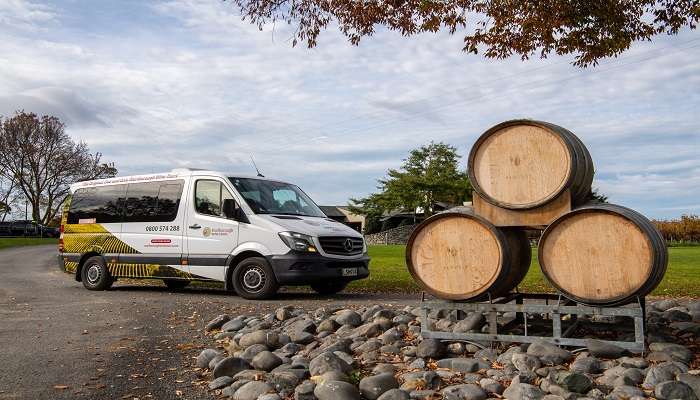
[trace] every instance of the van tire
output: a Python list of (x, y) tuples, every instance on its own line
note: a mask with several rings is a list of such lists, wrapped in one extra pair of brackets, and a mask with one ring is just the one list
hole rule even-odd
[(261, 257), (249, 257), (238, 263), (234, 270), (232, 277), (232, 283), (235, 290), (240, 297), (253, 300), (266, 299), (270, 298), (275, 295), (279, 287), (274, 272), (265, 258)]
[(331, 295), (340, 292), (346, 288), (349, 282), (343, 282), (338, 281), (334, 282), (328, 282), (318, 283), (310, 285), (313, 290), (319, 294), (324, 295)]
[(164, 284), (170, 289), (182, 289), (186, 287), (190, 284), (190, 280), (176, 279), (163, 279)]
[(84, 263), (81, 269), (81, 279), (85, 288), (89, 290), (104, 290), (110, 288), (113, 282), (115, 282), (105, 264), (104, 259), (100, 256), (94, 256), (87, 259)]

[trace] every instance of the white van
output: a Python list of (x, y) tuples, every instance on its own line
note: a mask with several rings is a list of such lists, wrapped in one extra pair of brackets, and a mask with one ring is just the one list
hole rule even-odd
[(321, 294), (332, 294), (343, 290), (350, 281), (367, 277), (369, 260), (362, 235), (344, 224), (329, 219), (309, 197), (295, 185), (261, 177), (233, 176), (212, 171), (189, 169), (176, 169), (168, 173), (123, 177), (81, 182), (71, 186), (71, 196), (64, 207), (59, 244), (60, 265), (67, 272), (74, 273), (88, 290), (107, 289), (118, 278), (161, 278), (170, 288), (181, 288), (193, 281), (223, 281), (227, 290), (233, 290), (246, 299), (260, 299), (272, 297), (281, 285), (308, 285)]

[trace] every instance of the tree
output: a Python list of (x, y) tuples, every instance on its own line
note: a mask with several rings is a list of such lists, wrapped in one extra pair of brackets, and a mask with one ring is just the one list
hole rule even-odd
[(418, 209), (422, 210), (425, 216), (433, 215), (437, 202), (445, 202), (451, 204), (460, 204), (471, 197), (471, 186), (465, 171), (460, 171), (458, 164), (460, 157), (457, 153), (455, 148), (447, 144), (430, 142), (430, 144), (411, 151), (399, 170), (393, 169), (388, 170), (386, 178), (379, 180), (378, 192), (361, 199), (351, 199), (350, 210), (355, 213), (361, 214), (371, 218), (376, 218), (389, 211), (400, 210), (414, 212)]
[(0, 174), (6, 180), (14, 180), (17, 190), (29, 203), (33, 220), (39, 223), (46, 224), (54, 218), (69, 192), (69, 185), (75, 182), (116, 176), (117, 171), (113, 164), (101, 163), (101, 153), (91, 154), (86, 144), (82, 142), (75, 143), (64, 131), (64, 125), (57, 117), (44, 115), (40, 119), (36, 114), (17, 111), (13, 117), (0, 120)]
[(5, 219), (8, 213), (12, 211), (12, 210), (11, 206), (7, 203), (2, 201), (0, 201), (0, 222), (4, 222)]
[(589, 194), (587, 201), (591, 201), (601, 203), (607, 203), (608, 201), (608, 196), (604, 194), (599, 192), (597, 188), (593, 188)]
[(687, 215), (683, 214), (680, 219), (664, 220), (651, 220), (655, 225), (662, 235), (667, 241), (687, 242), (700, 243), (700, 216), (691, 214), (692, 215)]
[(13, 176), (4, 176), (0, 171), (0, 222), (4, 222), (7, 216), (12, 210), (12, 205), (16, 202), (17, 198), (16, 187), (16, 181)]
[(265, 25), (281, 21), (296, 27), (292, 45), (305, 41), (308, 47), (316, 47), (318, 35), (330, 25), (335, 23), (352, 44), (357, 45), (363, 37), (372, 36), (378, 27), (385, 27), (407, 36), (444, 30), (452, 34), (465, 30), (463, 51), (476, 54), (481, 50), (489, 58), (505, 58), (514, 54), (526, 59), (537, 54), (543, 58), (552, 53), (577, 55), (574, 64), (583, 67), (596, 64), (600, 59), (621, 54), (635, 41), (647, 41), (659, 34), (675, 34), (683, 27), (695, 28), (700, 18), (700, 2), (695, 0), (611, 0), (570, 1), (510, 0), (231, 0), (241, 11), (243, 17), (262, 29)]

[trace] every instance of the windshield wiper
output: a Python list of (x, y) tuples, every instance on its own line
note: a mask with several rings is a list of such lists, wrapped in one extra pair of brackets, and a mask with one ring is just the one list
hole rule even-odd
[(297, 216), (318, 217), (320, 217), (315, 215), (297, 213), (281, 212), (269, 212), (267, 214), (287, 215), (296, 216)]

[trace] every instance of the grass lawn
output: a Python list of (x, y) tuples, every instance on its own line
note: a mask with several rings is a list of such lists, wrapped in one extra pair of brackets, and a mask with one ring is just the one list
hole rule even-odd
[[(404, 246), (398, 245), (388, 246), (369, 246), (369, 253), (372, 258), (370, 265), (371, 274), (368, 279), (354, 282), (348, 287), (352, 290), (367, 291), (401, 291), (416, 292), (420, 291), (408, 272), (405, 265)], [(669, 248), (670, 261), (667, 272), (662, 282), (652, 294), (658, 296), (675, 296), (700, 297), (700, 246), (692, 246), (690, 247), (675, 247)], [(532, 262), (528, 275), (520, 287), (521, 291), (536, 292), (553, 292), (554, 290), (546, 281), (541, 273), (537, 259), (536, 249), (533, 249)]]
[(35, 245), (46, 245), (53, 244), (57, 245), (59, 239), (53, 238), (4, 238), (0, 237), (0, 249), (12, 247), (24, 246)]
[[(412, 279), (405, 266), (405, 246), (399, 245), (382, 246), (369, 246), (369, 253), (372, 259), (370, 266), (371, 273), (369, 278), (351, 283), (348, 289), (352, 291), (373, 292), (387, 291), (392, 292), (420, 292), (419, 288)], [(662, 282), (652, 294), (658, 296), (700, 297), (700, 246), (692, 246), (682, 247), (669, 247), (670, 260), (667, 272)], [(540, 271), (537, 259), (536, 249), (533, 249), (532, 262), (529, 272), (520, 287), (521, 290), (531, 292), (553, 292), (554, 290), (546, 281)], [(57, 239), (51, 238), (0, 238), (0, 249), (20, 246), (57, 244)], [(203, 283), (204, 287), (212, 283)]]

